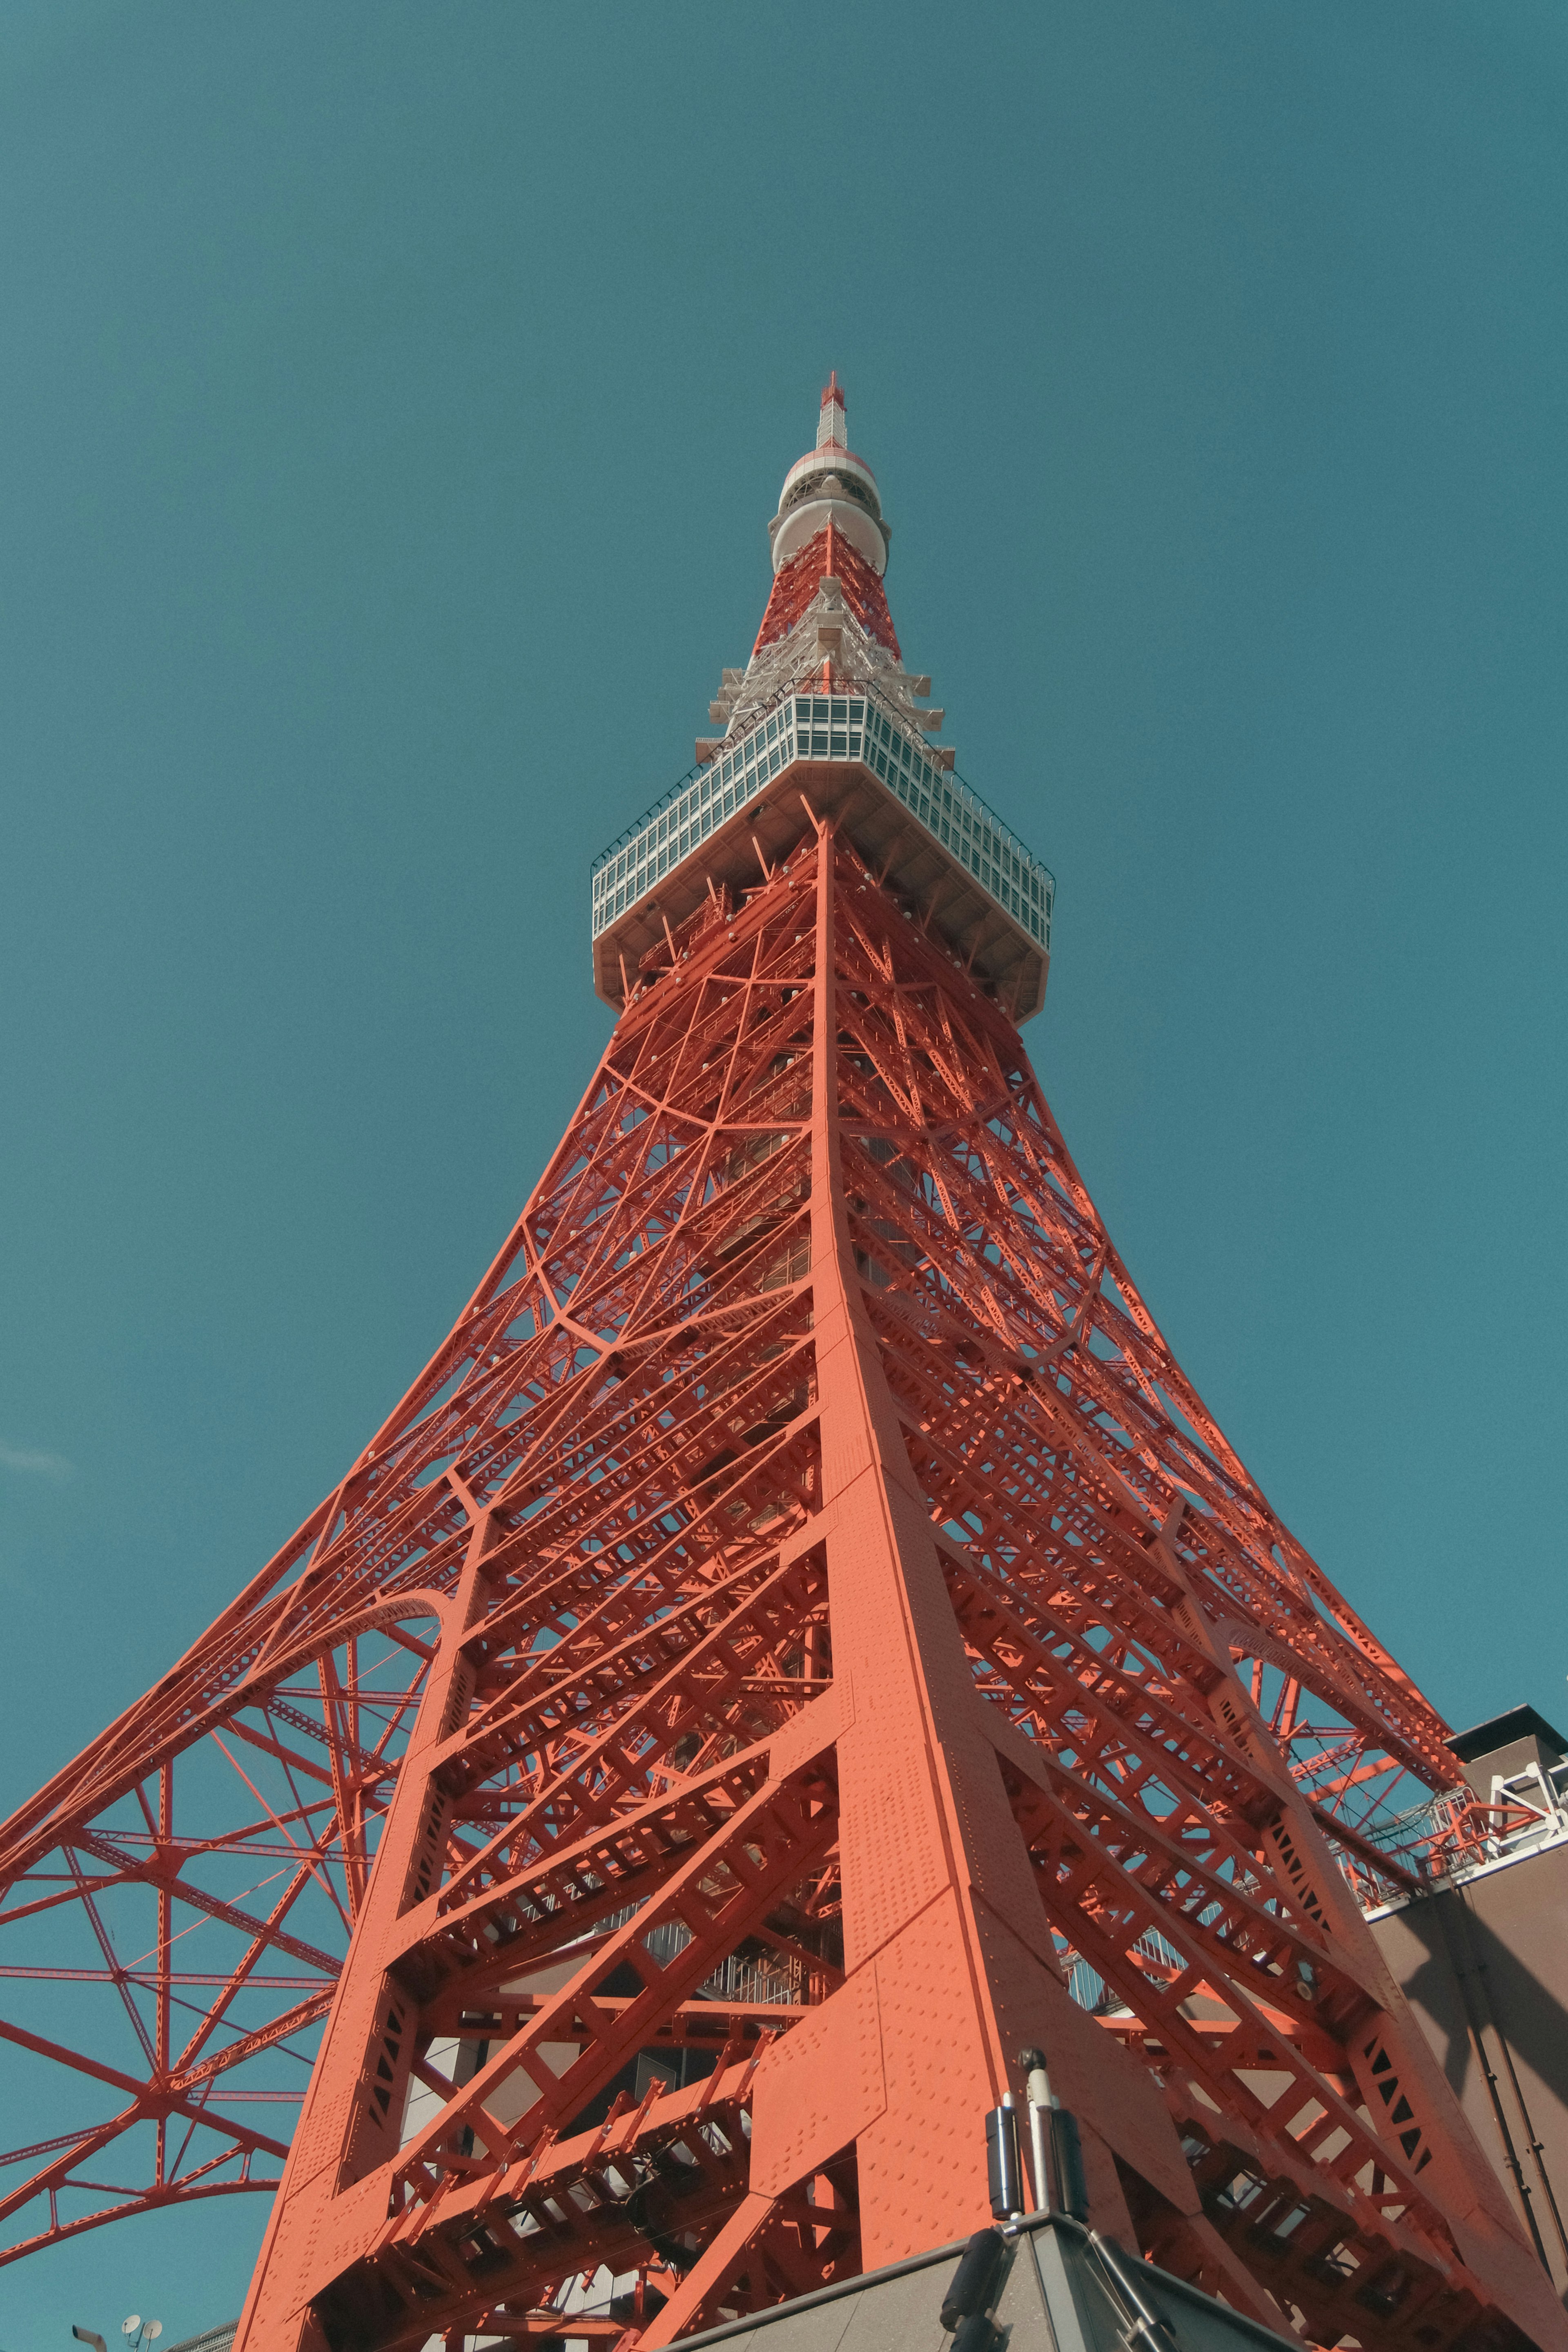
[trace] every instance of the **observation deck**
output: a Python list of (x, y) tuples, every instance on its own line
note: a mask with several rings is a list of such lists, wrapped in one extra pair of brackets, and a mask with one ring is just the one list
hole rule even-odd
[(594, 982), (599, 997), (620, 1012), (643, 972), (669, 955), (669, 935), (709, 898), (755, 890), (810, 829), (810, 814), (833, 820), (884, 887), (940, 939), (1020, 1024), (1041, 1008), (1048, 975), (1054, 877), (969, 786), (937, 761), (889, 699), (868, 686), (840, 694), (788, 690), (753, 715), (746, 731), (694, 768), (593, 861), (591, 877)]

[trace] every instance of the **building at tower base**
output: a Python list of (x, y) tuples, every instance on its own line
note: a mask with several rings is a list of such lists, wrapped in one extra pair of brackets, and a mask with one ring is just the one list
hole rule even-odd
[[(1166, 2272), (1133, 2259), (1061, 2214), (1029, 2216), (1002, 2233), (1001, 2253), (982, 2300), (971, 2297), (967, 2352), (1115, 2352), (1138, 2340), (1158, 2352), (1278, 2352), (1289, 2341)], [(687, 2340), (691, 2352), (936, 2352), (956, 2339), (950, 2299), (965, 2249), (949, 2245), (749, 2316), (733, 2319)]]
[(1485, 1831), (1458, 1866), (1426, 1891), (1398, 1897), (1368, 1915), (1376, 1942), (1560, 2294), (1568, 2290), (1568, 1744), (1531, 1708), (1521, 1706), (1449, 1741), (1476, 1801), (1489, 1814)]

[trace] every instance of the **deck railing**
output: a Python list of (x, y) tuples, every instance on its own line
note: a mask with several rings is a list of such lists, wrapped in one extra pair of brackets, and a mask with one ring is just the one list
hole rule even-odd
[(966, 782), (932, 762), (925, 745), (875, 692), (823, 696), (789, 692), (758, 715), (745, 735), (689, 772), (594, 859), (591, 873), (593, 936), (597, 939), (794, 760), (862, 761), (1027, 932), (1049, 952), (1055, 878)]

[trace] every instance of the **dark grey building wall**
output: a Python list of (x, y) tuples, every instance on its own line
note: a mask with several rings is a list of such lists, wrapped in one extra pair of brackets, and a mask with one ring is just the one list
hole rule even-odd
[(1379, 1946), (1422, 2024), (1472, 2127), (1522, 2215), (1532, 2218), (1558, 2290), (1568, 2286), (1568, 1844), (1496, 1866), (1453, 1890), (1424, 1896), (1371, 1924)]

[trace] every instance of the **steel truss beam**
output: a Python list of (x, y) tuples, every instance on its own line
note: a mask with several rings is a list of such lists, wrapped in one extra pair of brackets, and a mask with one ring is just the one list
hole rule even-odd
[[(748, 898), (692, 918), (643, 977), (549, 1171), (446, 1343), (331, 1496), (163, 1683), (16, 1815), (0, 1839), (11, 1985), (54, 2020), (3, 2029), (61, 2127), (13, 2152), (15, 2254), (147, 2205), (265, 2186), (256, 2160), (286, 2156), (239, 2352), (326, 2352), (559, 2334), (576, 2282), (601, 2283), (569, 2332), (643, 2347), (960, 2234), (987, 2217), (979, 2120), (1039, 2042), (1082, 2126), (1097, 2223), (1279, 2328), (1418, 2352), (1563, 2344), (1563, 2315), (1363, 1924), (1359, 1899), (1419, 1880), (1423, 1851), (1385, 1853), (1380, 1824), (1454, 1781), (1441, 1722), (1272, 1511), (1179, 1370), (1094, 1212), (1009, 1020), (825, 827)], [(93, 2189), (85, 2170), (114, 2144), (137, 2181)], [(298, 2126), (222, 2121), (243, 2089)]]

